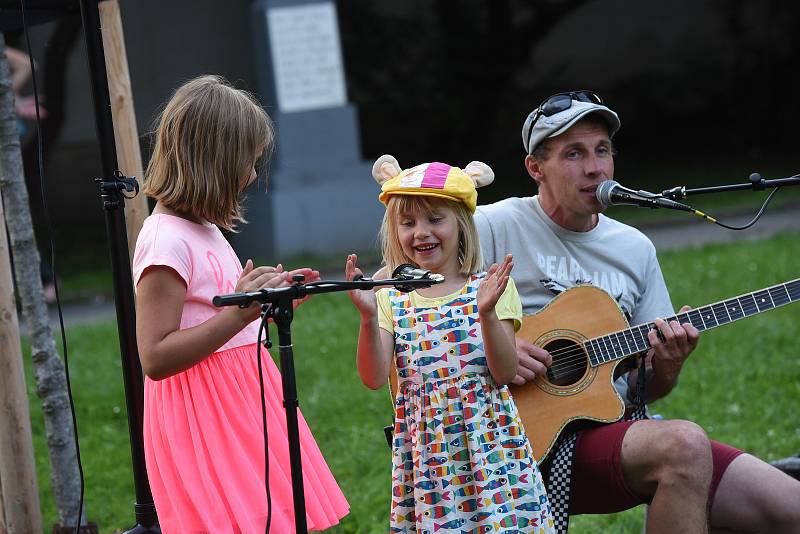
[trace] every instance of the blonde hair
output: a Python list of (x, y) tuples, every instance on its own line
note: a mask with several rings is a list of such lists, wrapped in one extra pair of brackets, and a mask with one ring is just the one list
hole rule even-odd
[(380, 241), (384, 261), (390, 274), (401, 264), (414, 263), (403, 251), (397, 231), (397, 227), (401, 214), (408, 213), (419, 213), (429, 216), (438, 208), (445, 207), (453, 211), (457, 222), (459, 238), (458, 249), (460, 269), (459, 274), (470, 275), (482, 268), (483, 264), (478, 234), (472, 214), (464, 203), (439, 198), (416, 195), (392, 195), (388, 200), (386, 210), (380, 231)]
[(206, 75), (188, 81), (177, 89), (158, 117), (153, 153), (146, 170), (143, 192), (174, 211), (206, 220), (228, 230), (232, 230), (237, 221), (245, 222), (240, 196), (246, 186), (258, 154), (263, 153), (262, 158), (269, 159), (274, 143), (274, 132), (271, 119), (250, 93), (233, 87), (221, 76)]

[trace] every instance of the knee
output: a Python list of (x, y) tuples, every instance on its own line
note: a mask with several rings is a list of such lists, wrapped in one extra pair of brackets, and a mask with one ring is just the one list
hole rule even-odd
[(704, 430), (698, 425), (689, 421), (677, 420), (673, 421), (665, 421), (658, 431), (658, 439), (654, 440), (656, 444), (656, 453), (662, 476), (676, 476), (682, 478), (702, 480), (704, 484), (710, 483), (713, 465), (710, 440)]
[(683, 460), (711, 463), (711, 450), (710, 441), (704, 430), (698, 425), (690, 421), (676, 420), (672, 421), (665, 421), (658, 431), (657, 447), (660, 456), (671, 463), (683, 463)]

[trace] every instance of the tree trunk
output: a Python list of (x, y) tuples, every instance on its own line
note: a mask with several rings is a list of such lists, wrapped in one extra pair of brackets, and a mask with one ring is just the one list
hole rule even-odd
[[(64, 366), (57, 352), (50, 325), (41, 281), (40, 258), (32, 228), (28, 197), (24, 182), (19, 140), (15, 120), (6, 120), (14, 115), (14, 100), (10, 85), (8, 67), (4, 54), (0, 54), (0, 96), (0, 138), (0, 188), (4, 202), (22, 314), (29, 331), (38, 395), (42, 403), (51, 470), (52, 489), (61, 525), (74, 526), (79, 513), (80, 484), (76, 450)], [(0, 36), (0, 51), (5, 50), (5, 41)]]

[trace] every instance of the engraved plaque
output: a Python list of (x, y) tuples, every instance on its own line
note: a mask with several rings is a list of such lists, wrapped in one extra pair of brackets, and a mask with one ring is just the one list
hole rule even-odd
[(286, 113), (341, 106), (347, 103), (336, 10), (332, 2), (323, 2), (298, 6), (274, 7), (267, 9), (267, 19), (278, 107), (281, 111)]

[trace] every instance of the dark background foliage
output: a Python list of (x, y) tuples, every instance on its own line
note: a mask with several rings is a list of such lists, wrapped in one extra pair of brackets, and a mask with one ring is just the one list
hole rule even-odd
[[(404, 167), (435, 160), (462, 166), (475, 159), (491, 164), (498, 178), (480, 193), (480, 203), (533, 192), (533, 185), (524, 170), (520, 131), (524, 117), (548, 95), (564, 90), (593, 89), (620, 115), (623, 127), (617, 135), (616, 179), (628, 186), (658, 191), (681, 184), (690, 187), (745, 182), (750, 172), (758, 171), (767, 179), (798, 173), (795, 126), (800, 109), (796, 96), (800, 3), (775, 0), (353, 0), (337, 0), (348, 99), (358, 113), (362, 157), (369, 162), (383, 153), (393, 153)], [(268, 111), (275, 113), (275, 103), (258, 83), (256, 66), (266, 58), (265, 44), (255, 36), (254, 0), (170, 0), (121, 0), (121, 11), (143, 157), (149, 158), (150, 130), (159, 107), (179, 83), (199, 74), (218, 73), (261, 96)], [(31, 39), (49, 118), (43, 122), (45, 187), (60, 257), (87, 256), (75, 266), (106, 265), (105, 231), (94, 178), (101, 174), (83, 35), (79, 34), (79, 17), (72, 11), (71, 16), (31, 27)], [(28, 184), (32, 198), (40, 198), (32, 123), (24, 140)], [(32, 202), (38, 241), (45, 241), (41, 231), (42, 207)], [(9, 44), (25, 49), (24, 37), (19, 32), (6, 34)], [(12, 0), (0, 0), (0, 23), (7, 20)], [(81, 248), (71, 238), (82, 235)]]
[[(615, 140), (619, 148), (618, 175), (631, 176), (630, 182), (655, 181), (664, 186), (681, 184), (680, 171), (684, 167), (726, 169), (791, 169), (796, 142), (794, 131), (799, 104), (796, 98), (799, 4), (793, 2), (728, 0), (654, 2), (630, 2), (609, 0), (524, 2), (519, 0), (412, 1), (399, 5), (367, 0), (344, 0), (338, 5), (350, 96), (359, 109), (364, 157), (369, 159), (391, 151), (404, 166), (437, 159), (461, 166), (476, 158), (492, 165), (499, 180), (482, 195), (482, 202), (531, 191), (524, 171), (519, 131), (526, 114), (547, 96), (557, 91), (587, 88), (595, 90), (622, 118), (623, 127)], [(727, 175), (727, 182), (746, 182), (747, 174)]]

